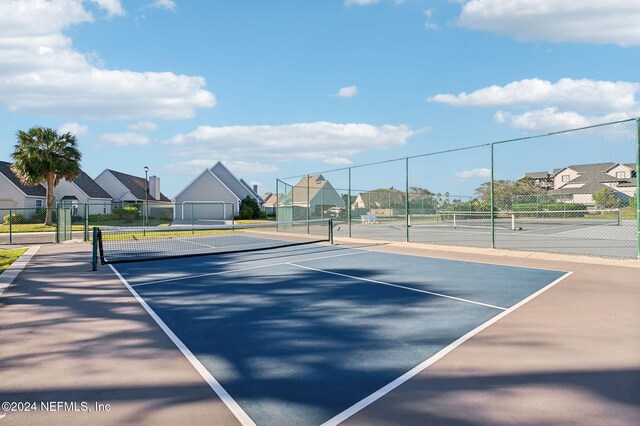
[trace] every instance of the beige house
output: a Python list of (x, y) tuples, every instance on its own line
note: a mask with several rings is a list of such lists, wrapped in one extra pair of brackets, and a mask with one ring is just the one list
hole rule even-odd
[(623, 202), (637, 195), (635, 163), (617, 163), (609, 162), (603, 163), (573, 165), (556, 170), (545, 177), (545, 172), (526, 173), (525, 177), (533, 178), (536, 185), (549, 190), (549, 195), (557, 195), (559, 200), (565, 202), (580, 203), (588, 205), (594, 205), (593, 195), (604, 189), (612, 190)]

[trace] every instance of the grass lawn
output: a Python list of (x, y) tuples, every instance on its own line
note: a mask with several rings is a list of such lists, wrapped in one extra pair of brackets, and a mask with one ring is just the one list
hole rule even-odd
[(628, 206), (630, 207), (625, 207), (621, 209), (622, 213), (622, 219), (635, 219), (636, 217), (636, 207), (634, 206)]
[(21, 249), (0, 250), (0, 273), (7, 269), (15, 260), (27, 250), (27, 248), (19, 248)]
[[(40, 223), (38, 224), (13, 224), (11, 227), (11, 232), (14, 233), (39, 232), (56, 232), (56, 226), (48, 226)], [(9, 233), (10, 228), (8, 224), (2, 224), (0, 227), (0, 233)], [(84, 225), (80, 224), (80, 225), (72, 225), (72, 231), (84, 231)]]

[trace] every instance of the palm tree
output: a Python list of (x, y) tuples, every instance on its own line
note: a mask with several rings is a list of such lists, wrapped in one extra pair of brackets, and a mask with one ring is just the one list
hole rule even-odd
[(14, 162), (10, 167), (24, 185), (36, 185), (46, 181), (46, 190), (47, 208), (45, 218), (45, 224), (52, 224), (51, 214), (54, 202), (54, 189), (58, 184), (61, 178), (72, 180), (79, 175), (81, 154), (77, 147), (77, 138), (69, 132), (60, 135), (54, 129), (41, 127), (33, 127), (27, 132), (19, 130), (16, 135), (18, 141), (12, 154)]

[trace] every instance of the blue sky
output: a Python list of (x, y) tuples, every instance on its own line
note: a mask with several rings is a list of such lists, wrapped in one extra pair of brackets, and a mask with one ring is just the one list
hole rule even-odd
[[(4, 0), (0, 5), (0, 137), (0, 160), (9, 161), (17, 131), (40, 125), (76, 133), (83, 153), (82, 168), (93, 177), (108, 168), (142, 176), (145, 164), (161, 179), (162, 191), (171, 198), (207, 166), (223, 160), (236, 175), (260, 186), (260, 192), (275, 190), (275, 178), (300, 174), (623, 119), (640, 115), (638, 70), (640, 66), (640, 3), (627, 1), (513, 0), (276, 0), (272, 1), (100, 0)], [(487, 178), (487, 156), (485, 151), (439, 157), (437, 161), (414, 165), (430, 172), (411, 183), (438, 192), (469, 194)], [(386, 187), (403, 185), (403, 164), (359, 171), (353, 186)], [(632, 149), (607, 159), (604, 147), (596, 157), (544, 158), (504, 173), (503, 178), (518, 178), (519, 172), (560, 167), (563, 161), (625, 161)], [(346, 172), (327, 175), (343, 187)], [(528, 158), (526, 150), (512, 155)]]

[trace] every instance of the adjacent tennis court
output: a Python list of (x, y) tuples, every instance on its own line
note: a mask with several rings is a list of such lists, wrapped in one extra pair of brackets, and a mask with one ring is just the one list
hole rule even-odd
[[(568, 272), (487, 264), (385, 253), (323, 243), (295, 245), (287, 238), (288, 243), (269, 250), (110, 265), (240, 421), (245, 424), (337, 424), (421, 371), (468, 338), (567, 276)], [(218, 240), (228, 242), (232, 231), (220, 232), (194, 244), (195, 235), (177, 234), (155, 238), (137, 235), (125, 237), (128, 244), (144, 243), (148, 247), (165, 247), (145, 254), (159, 258), (167, 246), (215, 246)], [(252, 248), (258, 234), (252, 230), (244, 235), (234, 235), (232, 248), (242, 244), (242, 238)], [(112, 236), (111, 247), (118, 241), (129, 261), (133, 259), (133, 249)], [(105, 253), (109, 253), (109, 233), (102, 234)], [(275, 233), (263, 233), (267, 244), (273, 245)], [(135, 260), (142, 260), (143, 253), (138, 251)]]

